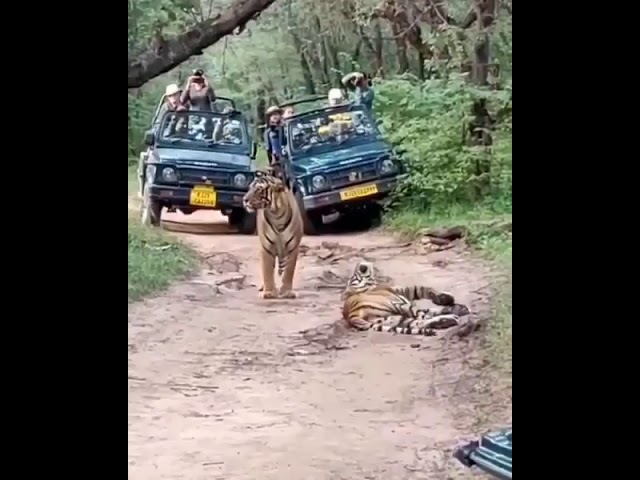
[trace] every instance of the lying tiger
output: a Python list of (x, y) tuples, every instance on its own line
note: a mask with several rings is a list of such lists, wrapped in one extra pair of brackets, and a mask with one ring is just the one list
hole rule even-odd
[[(344, 292), (343, 318), (351, 326), (360, 330), (368, 330), (415, 335), (435, 335), (434, 330), (447, 328), (457, 325), (459, 317), (470, 312), (464, 305), (456, 304), (453, 296), (425, 286), (395, 287), (380, 284), (375, 280), (374, 265), (370, 262), (362, 261), (357, 264)], [(428, 299), (441, 308), (420, 309), (415, 306), (414, 301), (419, 299)]]
[[(292, 299), (297, 296), (293, 288), (293, 281), (303, 230), (302, 218), (293, 193), (280, 178), (276, 177), (273, 172), (262, 172), (258, 171), (243, 199), (243, 206), (249, 212), (257, 211), (257, 231), (261, 247), (260, 259), (263, 282), (260, 295), (263, 299), (286, 298)], [(279, 293), (275, 285), (274, 274), (276, 263), (278, 267), (278, 275), (282, 277), (282, 286)]]

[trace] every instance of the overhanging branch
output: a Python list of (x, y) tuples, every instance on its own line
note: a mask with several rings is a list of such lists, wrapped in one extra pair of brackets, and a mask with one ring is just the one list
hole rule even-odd
[(152, 79), (176, 67), (194, 55), (200, 54), (203, 50), (238, 29), (242, 31), (250, 20), (255, 19), (263, 11), (276, 1), (274, 0), (235, 0), (216, 17), (200, 22), (190, 29), (180, 34), (167, 38), (157, 37), (148, 50), (133, 58), (129, 58), (128, 65), (128, 88), (137, 88)]

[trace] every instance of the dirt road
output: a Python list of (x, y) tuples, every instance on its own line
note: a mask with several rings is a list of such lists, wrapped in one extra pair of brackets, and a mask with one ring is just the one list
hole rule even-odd
[[(442, 337), (411, 337), (374, 333), (327, 337), (330, 331), (324, 327), (340, 317), (339, 291), (315, 288), (324, 271), (347, 276), (360, 255), (375, 260), (383, 274), (398, 284), (429, 284), (454, 294), (456, 299), (476, 310), (482, 300), (478, 291), (487, 283), (480, 269), (453, 251), (418, 256), (414, 246), (383, 248), (364, 252), (356, 249), (394, 245), (397, 241), (378, 232), (304, 238), (303, 243), (309, 248), (299, 262), (296, 283), (299, 299), (268, 301), (258, 299), (257, 237), (234, 235), (180, 235), (195, 246), (207, 260), (201, 274), (151, 299), (130, 305), (128, 327), (128, 390), (129, 480), (189, 479), (262, 480), (415, 479), (436, 480), (468, 475), (450, 459), (451, 448), (471, 434), (460, 430), (459, 390), (473, 387), (473, 377), (460, 378), (465, 368), (453, 342), (444, 351)], [(333, 242), (357, 250), (334, 248), (333, 256), (320, 242)], [(185, 221), (210, 221), (210, 216), (194, 214)], [(301, 330), (316, 328), (316, 335), (300, 334)]]

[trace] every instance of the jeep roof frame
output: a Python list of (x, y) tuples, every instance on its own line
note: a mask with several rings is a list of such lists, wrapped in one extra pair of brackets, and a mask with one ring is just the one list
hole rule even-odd
[[(165, 99), (165, 95), (162, 95), (156, 107), (152, 121), (150, 125), (154, 125), (157, 120), (160, 110), (163, 104)], [(234, 100), (230, 98), (221, 96), (217, 96), (215, 100), (223, 100), (229, 102), (231, 106), (233, 112), (240, 112), (236, 108), (236, 104)], [(213, 112), (216, 113), (218, 112)]]

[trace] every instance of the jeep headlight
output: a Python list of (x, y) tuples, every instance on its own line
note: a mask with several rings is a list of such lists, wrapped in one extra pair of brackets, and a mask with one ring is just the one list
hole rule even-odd
[(312, 178), (312, 185), (315, 191), (316, 190), (320, 190), (326, 187), (326, 180), (324, 176), (320, 175), (317, 175)]
[(242, 173), (237, 173), (233, 178), (234, 185), (238, 187), (244, 187), (248, 184), (246, 175)]
[(393, 160), (389, 159), (384, 159), (381, 164), (380, 169), (381, 174), (385, 174), (393, 172), (396, 168), (396, 166)]
[(174, 183), (178, 181), (177, 173), (175, 169), (171, 167), (166, 167), (162, 169), (161, 177), (162, 176), (162, 181), (170, 183)]

